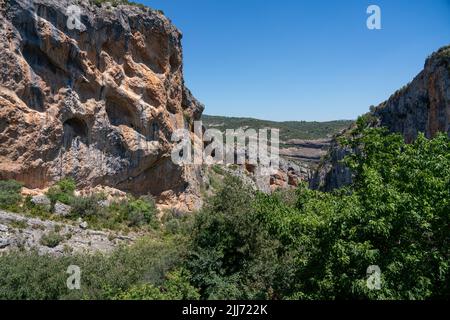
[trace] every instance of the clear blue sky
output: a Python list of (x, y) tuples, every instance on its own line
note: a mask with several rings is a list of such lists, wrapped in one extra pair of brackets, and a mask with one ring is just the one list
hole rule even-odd
[[(213, 115), (244, 116), (274, 120), (314, 120), (353, 119), (367, 111), (370, 105), (376, 105), (412, 79), (422, 68), (426, 57), (443, 45), (450, 44), (450, 0), (403, 0), (369, 1), (353, 0), (331, 1), (271, 0), (137, 0), (153, 8), (162, 10), (183, 33), (184, 69), (186, 83), (196, 97), (206, 105), (205, 113)], [(366, 26), (367, 15), (366, 10), (370, 4), (380, 5), (382, 30), (368, 30)]]

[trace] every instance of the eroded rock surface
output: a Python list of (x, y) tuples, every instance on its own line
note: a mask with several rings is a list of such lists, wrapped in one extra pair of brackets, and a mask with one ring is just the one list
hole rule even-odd
[[(176, 198), (180, 194), (195, 194), (195, 181), (189, 180), (193, 175), (188, 168), (178, 167), (170, 160), (171, 136), (176, 129), (190, 127), (190, 122), (200, 117), (203, 107), (183, 84), (181, 34), (164, 15), (151, 9), (134, 6), (98, 7), (85, 1), (55, 0), (0, 0), (0, 179), (17, 179), (30, 188), (45, 188), (64, 176), (73, 176), (81, 188), (102, 185), (133, 193), (159, 195), (170, 190)], [(81, 11), (81, 28), (69, 29), (66, 8), (76, 3)]]
[(374, 115), (380, 119), (380, 124), (387, 127), (393, 132), (398, 132), (402, 134), (407, 142), (413, 141), (417, 136), (419, 132), (422, 132), (429, 138), (433, 137), (437, 132), (446, 132), (450, 135), (450, 46), (442, 48), (430, 56), (425, 63), (424, 70), (417, 75), (412, 82), (392, 95), (387, 101), (383, 103), (374, 110)]
[(309, 182), (309, 187), (316, 190), (329, 191), (348, 185), (352, 182), (352, 171), (342, 162), (344, 158), (353, 151), (345, 147), (339, 145), (338, 141), (333, 141), (328, 150), (328, 152), (311, 176)]

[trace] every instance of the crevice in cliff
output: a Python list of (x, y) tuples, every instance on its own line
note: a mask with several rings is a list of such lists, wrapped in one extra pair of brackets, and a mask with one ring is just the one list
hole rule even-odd
[(41, 89), (37, 86), (34, 85), (27, 87), (19, 93), (21, 100), (30, 108), (37, 111), (41, 112), (45, 111), (45, 98), (44, 94)]
[(110, 101), (107, 98), (106, 103), (106, 111), (110, 124), (114, 126), (118, 126), (122, 125), (127, 126), (141, 133), (141, 132), (137, 117), (133, 116), (133, 112), (126, 106), (120, 105)]
[(74, 146), (78, 148), (80, 143), (87, 145), (89, 145), (89, 138), (88, 134), (89, 134), (88, 128), (84, 120), (77, 118), (70, 118), (64, 122), (63, 127), (64, 132), (63, 137), (63, 145), (66, 150), (68, 150)]
[(149, 137), (151, 141), (155, 141), (159, 139), (159, 125), (155, 122), (154, 121), (151, 125), (151, 130), (150, 137)]
[(179, 59), (179, 55), (177, 53), (173, 53), (170, 57), (169, 59), (169, 63), (171, 68), (171, 72), (173, 73), (177, 71), (181, 66), (181, 61)]

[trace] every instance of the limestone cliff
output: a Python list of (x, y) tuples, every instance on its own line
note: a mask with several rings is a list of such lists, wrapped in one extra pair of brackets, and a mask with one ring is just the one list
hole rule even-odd
[[(447, 132), (450, 137), (450, 46), (446, 46), (434, 53), (426, 60), (424, 68), (414, 79), (411, 83), (396, 92), (386, 101), (382, 103), (370, 112), (377, 120), (374, 125), (387, 127), (392, 132), (402, 133), (406, 142), (411, 142), (416, 138), (419, 132), (423, 132), (429, 139), (439, 132)], [(341, 162), (345, 156), (352, 151), (341, 147), (335, 139), (329, 150), (328, 154), (315, 173), (310, 181), (310, 186), (314, 189), (320, 189), (328, 191), (351, 183), (351, 172)]]
[(450, 136), (450, 46), (446, 46), (431, 55), (425, 62), (424, 70), (417, 75), (412, 82), (392, 95), (388, 100), (377, 107), (373, 112), (380, 120), (380, 124), (387, 127), (393, 132), (397, 132), (402, 133), (406, 141), (410, 142), (417, 137), (418, 132), (423, 132), (428, 138), (432, 137), (438, 132), (447, 132)]
[[(194, 173), (190, 169), (174, 165), (170, 158), (171, 144), (170, 137), (177, 128), (189, 127), (192, 120), (199, 119), (204, 108), (183, 84), (181, 34), (163, 14), (150, 8), (124, 5), (115, 7), (90, 5), (89, 1), (61, 0), (0, 0), (0, 179), (12, 178), (21, 181), (29, 188), (42, 188), (65, 176), (73, 176), (81, 187), (103, 185), (139, 194), (148, 193), (159, 195), (169, 192), (176, 196), (192, 189), (191, 177)], [(67, 9), (71, 5), (77, 5), (81, 12), (78, 28), (67, 22), (71, 17)]]

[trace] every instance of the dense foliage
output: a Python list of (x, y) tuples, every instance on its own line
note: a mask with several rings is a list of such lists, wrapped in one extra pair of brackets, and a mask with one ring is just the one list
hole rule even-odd
[[(164, 287), (167, 281), (169, 288), (182, 287), (191, 298), (193, 294), (184, 282), (184, 278), (175, 273), (168, 274), (179, 262), (185, 247), (174, 237), (161, 237), (161, 239), (145, 239), (130, 248), (120, 248), (111, 255), (78, 255), (58, 257), (44, 256), (40, 255), (36, 252), (18, 252), (2, 256), (0, 260), (0, 299), (115, 299), (121, 296), (132, 298), (141, 293), (143, 298), (147, 297), (138, 289), (144, 284), (151, 285), (157, 288)], [(66, 285), (66, 281), (69, 275), (66, 271), (70, 265), (78, 265), (81, 270), (81, 285), (80, 290), (69, 290)], [(164, 296), (152, 296), (152, 298), (164, 298)]]
[[(332, 193), (324, 193), (301, 187), (297, 190), (297, 202), (290, 205), (278, 195), (250, 195), (236, 179), (229, 178), (224, 187), (198, 216), (194, 234), (192, 254), (188, 262), (195, 285), (199, 287), (204, 298), (281, 298), (324, 299), (347, 298), (400, 299), (423, 299), (449, 296), (449, 284), (450, 146), (448, 137), (443, 134), (430, 141), (421, 134), (413, 144), (405, 144), (401, 136), (387, 133), (384, 129), (366, 129), (359, 127), (346, 143), (359, 150), (346, 161), (355, 173), (354, 185)], [(381, 271), (381, 290), (370, 290), (367, 284), (367, 267), (377, 265)]]
[(65, 204), (70, 204), (73, 200), (75, 196), (74, 193), (76, 189), (76, 183), (73, 178), (64, 178), (59, 181), (47, 191), (47, 196), (51, 201), (53, 205), (58, 201)]
[(18, 211), (18, 205), (21, 199), (20, 191), (22, 187), (21, 184), (13, 180), (6, 180), (4, 181), (0, 181), (0, 209), (5, 209), (13, 211)]
[(156, 216), (156, 207), (153, 198), (148, 196), (144, 196), (137, 198), (130, 196), (119, 201), (111, 202), (107, 206), (103, 195), (99, 194), (94, 194), (89, 196), (75, 197), (70, 203), (72, 210), (69, 218), (76, 219), (80, 217), (89, 223), (92, 227), (99, 228), (104, 228), (112, 230), (134, 228), (141, 228), (146, 227), (155, 228), (158, 226)]
[[(105, 195), (100, 193), (96, 193), (84, 196), (75, 194), (76, 187), (76, 183), (73, 178), (64, 178), (48, 189), (46, 195), (51, 202), (50, 208), (40, 205), (33, 204), (30, 197), (26, 198), (21, 209), (15, 209), (30, 215), (37, 216), (46, 219), (52, 218), (61, 220), (61, 218), (53, 215), (55, 205), (58, 201), (71, 207), (70, 215), (65, 217), (66, 220), (76, 220), (80, 218), (87, 222), (91, 228), (100, 229), (121, 230), (149, 228), (156, 228), (158, 225), (156, 217), (156, 208), (154, 200), (151, 196), (143, 196), (136, 198), (130, 195), (128, 197), (114, 201), (108, 201)], [(19, 189), (14, 192), (17, 206), (21, 201), (20, 190), (21, 186), (16, 183)]]
[[(357, 151), (345, 160), (354, 172), (354, 185), (329, 193), (310, 190), (302, 184), (293, 194), (285, 191), (267, 195), (252, 191), (235, 177), (227, 176), (216, 194), (209, 199), (203, 209), (194, 215), (178, 217), (175, 213), (166, 215), (156, 235), (130, 248), (121, 248), (110, 257), (98, 255), (93, 257), (81, 256), (56, 258), (42, 257), (34, 253), (13, 253), (0, 258), (0, 298), (96, 298), (119, 299), (221, 299), (417, 299), (449, 298), (450, 214), (450, 141), (444, 133), (429, 141), (422, 134), (412, 144), (405, 144), (401, 136), (387, 133), (384, 129), (367, 128), (361, 120), (357, 128), (343, 142)], [(83, 271), (82, 290), (69, 291), (65, 287), (66, 269), (69, 264), (78, 264)], [(381, 273), (380, 289), (367, 286), (368, 266), (379, 266)], [(124, 208), (124, 212), (138, 212), (138, 216), (145, 218), (145, 206), (141, 203)]]
[(148, 283), (133, 286), (126, 291), (121, 293), (114, 298), (124, 300), (198, 300), (200, 296), (197, 289), (190, 284), (190, 275), (186, 270), (181, 268), (168, 273), (164, 282), (159, 286)]

